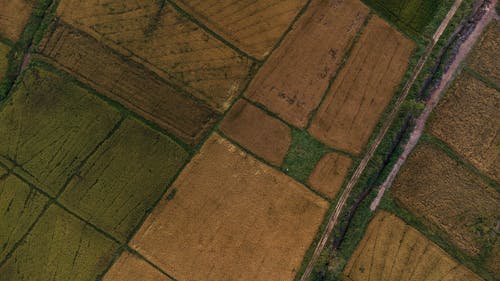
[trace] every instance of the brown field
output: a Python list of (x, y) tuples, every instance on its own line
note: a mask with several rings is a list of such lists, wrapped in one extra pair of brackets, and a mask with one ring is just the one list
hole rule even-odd
[(495, 232), (498, 224), (498, 206), (500, 206), (500, 195), (479, 177), (473, 174), (434, 145), (425, 143), (418, 146), (412, 154), (396, 179), (393, 186), (392, 193), (398, 203), (410, 211), (446, 239), (471, 256), (477, 256), (480, 252), (493, 243), (496, 236)]
[(4, 74), (5, 75), (8, 68), (8, 62), (9, 64), (8, 58), (8, 54), (10, 50), (10, 47), (7, 45), (0, 42), (0, 81), (4, 78)]
[(500, 240), (497, 238), (496, 242), (492, 248), (491, 252), (486, 261), (486, 266), (488, 267), (489, 271), (493, 273), (494, 274), (493, 276), (498, 280), (500, 280)]
[(500, 85), (500, 69), (498, 66), (499, 61), (497, 56), (500, 52), (500, 26), (498, 20), (493, 20), (489, 25), (468, 57), (467, 64), (482, 75), (488, 78), (498, 85)]
[(165, 191), (169, 183), (187, 158), (187, 153), (169, 138), (152, 130), (136, 120), (128, 118), (124, 121), (119, 128), (106, 142), (102, 144), (86, 162), (75, 177), (74, 175), (59, 199), (60, 203), (80, 216), (121, 241), (125, 241), (140, 222), (144, 216)]
[(324, 155), (311, 174), (308, 180), (311, 186), (316, 190), (333, 200), (339, 191), (352, 164), (352, 159), (346, 156), (336, 153), (329, 153)]
[(0, 36), (4, 37), (14, 42), (18, 40), (30, 16), (32, 11), (32, 7), (34, 0), (0, 0)]
[(441, 101), (435, 111), (429, 126), (432, 133), (444, 141), (453, 148), (456, 152), (469, 161), (480, 170), (498, 182), (500, 179), (500, 136), (499, 132), (500, 128), (500, 94), (494, 89), (489, 87), (485, 84), (466, 73), (464, 73), (457, 79)]
[(344, 275), (348, 281), (398, 281), (402, 280), (423, 281), (479, 281), (481, 278), (451, 258), (448, 254), (417, 231), (392, 214), (384, 212), (379, 212), (369, 225), (363, 240), (359, 244), (345, 269)]
[(120, 257), (113, 265), (103, 278), (103, 281), (171, 281), (171, 279), (160, 272), (143, 260), (132, 254), (126, 251), (120, 256)]
[(356, 154), (360, 153), (367, 142), (381, 115), (389, 103), (407, 68), (409, 59), (415, 46), (413, 42), (406, 38), (390, 25), (375, 15), (368, 24), (359, 40), (354, 47), (349, 59), (335, 81), (313, 120), (308, 132), (329, 146)]
[(94, 39), (64, 24), (58, 24), (54, 32), (47, 38), (42, 50), (43, 54), (51, 58), (62, 68), (70, 72), (80, 80), (91, 85), (96, 90), (171, 132), (189, 144), (195, 144), (210, 128), (217, 117), (209, 108), (196, 102), (177, 91), (168, 84), (139, 65), (125, 60), (108, 49), (102, 46)]
[(231, 110), (226, 116), (220, 126), (222, 132), (238, 143), (274, 165), (281, 166), (291, 144), (291, 129), (284, 123), (270, 116), (258, 108), (245, 101), (240, 100)]
[(137, 61), (171, 82), (203, 100), (216, 110), (223, 112), (228, 109), (234, 99), (246, 83), (252, 61), (240, 55), (235, 51), (216, 39), (178, 12), (169, 4), (159, 5), (164, 1), (150, 0), (124, 1), (120, 0), (103, 1), (95, 0), (62, 0), (57, 10), (57, 15), (66, 22), (96, 38), (106, 45), (115, 49)]
[(298, 21), (282, 43), (279, 48), (275, 50), (266, 63), (259, 71), (246, 92), (246, 96), (253, 100), (262, 104), (288, 122), (302, 129), (306, 126), (311, 113), (318, 105), (331, 79), (335, 74), (346, 52), (352, 44), (353, 40), (361, 27), (370, 10), (358, 0), (335, 0), (333, 1), (316, 1)]
[(190, 14), (193, 15), (201, 22), (243, 51), (259, 59), (263, 59), (271, 50), (286, 30), (300, 10), (306, 4), (307, 0), (262, 0), (252, 1), (230, 0), (217, 1), (197, 0), (179, 0), (179, 5)]
[(173, 185), (172, 190), (155, 209), (132, 240), (131, 246), (161, 268), (179, 280), (260, 280), (273, 281), (292, 280), (301, 263), (302, 259), (321, 223), (328, 206), (327, 202), (311, 192), (305, 187), (283, 174), (262, 163), (242, 151), (220, 136), (214, 135), (205, 144), (198, 155), (194, 157)]

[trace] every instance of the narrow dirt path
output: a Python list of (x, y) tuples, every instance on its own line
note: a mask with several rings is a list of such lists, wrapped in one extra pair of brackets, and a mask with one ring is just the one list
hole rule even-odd
[(412, 75), (405, 85), (402, 93), (396, 102), (386, 121), (362, 160), (356, 169), (343, 192), (334, 210), (328, 219), (327, 225), (307, 265), (305, 270), (299, 281), (308, 281), (310, 276), (319, 256), (323, 250), (345, 206), (351, 192), (373, 156), (397, 115), (400, 109), (402, 104), (408, 95), (410, 90), (436, 44), (441, 37), (444, 31), (461, 4), (463, 0), (456, 0), (443, 20), (433, 36), (431, 41), (426, 49), (425, 53), (418, 62)]
[(434, 108), (438, 103), (444, 91), (462, 62), (466, 57), (488, 23), (496, 16), (496, 12), (495, 7), (498, 0), (493, 0), (486, 7), (486, 11), (481, 19), (477, 23), (471, 34), (460, 44), (458, 52), (453, 61), (449, 66), (448, 70), (444, 73), (438, 85), (431, 92), (430, 97), (426, 103), (424, 110), (416, 120), (416, 125), (402, 154), (394, 166), (389, 175), (382, 185), (381, 185), (377, 196), (371, 204), (370, 207), (371, 211), (375, 211), (377, 208), (385, 192), (392, 184), (401, 167), (405, 162), (407, 158), (418, 142), (425, 128), (425, 124)]

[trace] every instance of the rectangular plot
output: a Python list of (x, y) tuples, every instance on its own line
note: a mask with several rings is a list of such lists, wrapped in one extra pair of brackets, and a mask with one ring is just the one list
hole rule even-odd
[(345, 278), (350, 281), (398, 281), (402, 280), (427, 281), (481, 281), (481, 278), (453, 259), (449, 255), (419, 232), (392, 214), (380, 211), (370, 223), (364, 237), (351, 257), (344, 271)]
[(375, 16), (371, 19), (359, 40), (354, 47), (350, 57), (345, 66), (339, 74), (313, 120), (309, 129), (311, 134), (329, 146), (355, 154), (359, 154), (367, 142), (381, 115), (389, 103), (407, 68), (409, 59), (414, 49), (414, 44), (383, 20)]
[(184, 15), (180, 13), (167, 2), (154, 0), (140, 0), (132, 1), (112, 0), (103, 2), (99, 0), (62, 0), (57, 10), (57, 16), (67, 23), (91, 35), (102, 43), (118, 51), (145, 66), (156, 74), (209, 104), (213, 109), (221, 113), (227, 110), (246, 83), (253, 61), (237, 52), (206, 32)]
[(48, 37), (42, 53), (57, 62), (60, 66), (74, 74), (80, 80), (89, 84), (98, 91), (171, 132), (189, 144), (195, 144), (207, 131), (215, 121), (218, 116), (207, 107), (182, 94), (144, 68), (137, 64), (126, 61), (119, 55), (102, 46), (99, 42), (89, 36), (78, 31), (65, 24), (58, 24), (54, 32)]
[(458, 162), (450, 157), (433, 144), (424, 143), (418, 146), (412, 154), (394, 182), (392, 193), (396, 201), (433, 229), (437, 230), (443, 237), (470, 256), (476, 257), (494, 242), (495, 237), (491, 237), (488, 233), (495, 233), (498, 226), (498, 206), (500, 206), (500, 196), (497, 191), (486, 183), (478, 176), (472, 173)]
[(89, 159), (78, 174), (74, 176), (59, 199), (63, 205), (118, 239), (124, 241), (146, 213), (161, 196), (172, 178), (187, 158), (187, 153), (169, 138), (153, 131), (137, 121), (132, 119), (127, 119), (121, 126)]
[(180, 280), (253, 280), (280, 281), (293, 279), (310, 244), (321, 223), (328, 206), (326, 202), (292, 179), (264, 164), (217, 135), (213, 135), (205, 144), (198, 155), (193, 158), (174, 183), (172, 192), (166, 195), (131, 241), (131, 246), (157, 265)]
[(7, 281), (17, 280), (22, 281), (26, 280), (81, 281), (96, 280), (97, 276), (103, 272), (111, 261), (119, 245), (107, 238), (87, 224), (53, 204), (43, 215), (21, 245), (14, 251), (13, 255), (0, 269), (0, 281)]
[(500, 70), (498, 56), (500, 52), (500, 25), (498, 20), (492, 20), (475, 46), (467, 60), (467, 64), (482, 75), (493, 81), (498, 88), (500, 85)]
[(34, 0), (0, 0), (0, 35), (14, 42), (18, 40), (31, 14), (33, 7)]
[(281, 44), (279, 48), (275, 50), (253, 80), (245, 94), (249, 98), (263, 105), (291, 124), (303, 129), (307, 124), (311, 113), (318, 105), (331, 80), (364, 21), (370, 10), (358, 0), (335, 0), (331, 1), (314, 1)]
[(433, 115), (429, 128), (432, 133), (444, 141), (463, 157), (469, 161), (480, 170), (498, 182), (500, 182), (500, 103), (500, 96), (499, 92), (466, 73), (464, 73), (457, 79), (440, 102)]
[(6, 171), (0, 168), (0, 263), (28, 231), (31, 225), (34, 223), (48, 201), (48, 198), (31, 188), (25, 183), (15, 176), (5, 174)]
[(252, 1), (230, 0), (217, 1), (197, 0), (182, 0), (178, 2), (181, 7), (224, 38), (242, 50), (259, 59), (263, 59), (271, 50), (306, 3), (306, 0), (264, 0)]
[(105, 138), (119, 120), (120, 116), (119, 112), (111, 108), (104, 102), (80, 87), (51, 72), (37, 67), (28, 70), (23, 79), (5, 105), (0, 113), (0, 160), (7, 161), (7, 165), (18, 164), (16, 171), (28, 179), (38, 187), (53, 196), (57, 195), (67, 180), (74, 174), (81, 163)]

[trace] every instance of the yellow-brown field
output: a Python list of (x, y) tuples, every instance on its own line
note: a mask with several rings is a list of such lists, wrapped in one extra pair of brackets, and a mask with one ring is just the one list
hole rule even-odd
[(292, 280), (295, 275), (328, 207), (328, 203), (292, 179), (253, 158), (220, 136), (215, 135), (208, 139), (199, 154), (195, 156), (173, 184), (170, 192), (166, 195), (133, 238), (130, 246), (178, 280)]
[(170, 4), (155, 0), (122, 1), (118, 0), (107, 1), (91, 0), (62, 0), (57, 10), (57, 16), (65, 22), (91, 35), (106, 45), (120, 52), (124, 55), (144, 65), (159, 75), (204, 101), (218, 111), (222, 112), (226, 110), (245, 84), (252, 61), (222, 43), (179, 12)]
[(448, 254), (417, 231), (392, 214), (384, 212), (379, 212), (369, 225), (365, 235), (352, 256), (344, 272), (347, 281), (399, 281), (403, 280), (422, 281), (479, 281), (481, 278), (451, 258)]
[(429, 125), (431, 132), (445, 142), (463, 157), (469, 161), (481, 171), (497, 181), (500, 181), (500, 136), (499, 132), (500, 126), (500, 95), (497, 90), (492, 88), (468, 74), (464, 73), (457, 79), (440, 102)]
[(265, 57), (283, 34), (302, 7), (306, 4), (307, 0), (262, 0), (252, 1), (230, 0), (181, 0), (177, 2), (181, 7), (224, 38), (244, 51), (260, 59)]
[(359, 40), (354, 47), (351, 55), (345, 66), (335, 80), (330, 90), (312, 122), (309, 131), (315, 137), (329, 146), (355, 154), (359, 154), (367, 142), (381, 115), (389, 103), (407, 68), (409, 59), (415, 47), (414, 43), (406, 38), (393, 27), (375, 15), (369, 22)]
[(446, 239), (457, 247), (471, 256), (477, 256), (496, 239), (496, 230), (498, 222), (498, 206), (500, 206), (500, 197), (498, 193), (478, 176), (472, 173), (457, 161), (451, 158), (436, 146), (427, 142), (418, 146), (412, 154), (396, 179), (392, 188), (392, 193), (398, 203), (410, 211)]
[(0, 36), (4, 37), (14, 42), (18, 40), (31, 14), (32, 10), (33, 0), (0, 0)]
[(491, 80), (498, 85), (500, 85), (500, 69), (498, 66), (498, 55), (500, 52), (500, 26), (498, 20), (493, 20), (481, 37), (475, 47), (467, 62), (470, 67)]
[(7, 45), (0, 42), (0, 81), (3, 79), (8, 67), (8, 54), (10, 50), (10, 47)]
[(125, 250), (120, 257), (106, 274), (102, 280), (105, 281), (171, 281), (171, 279), (150, 265), (145, 261), (130, 253)]

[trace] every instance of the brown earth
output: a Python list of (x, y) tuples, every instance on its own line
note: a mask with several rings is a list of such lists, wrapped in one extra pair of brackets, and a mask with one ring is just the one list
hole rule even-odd
[(384, 212), (379, 212), (369, 225), (363, 240), (359, 244), (345, 269), (345, 276), (348, 281), (398, 281), (402, 280), (423, 281), (481, 281), (481, 278), (451, 258), (448, 254), (417, 231), (392, 214)]
[(105, 281), (170, 281), (173, 280), (166, 276), (162, 273), (154, 268), (143, 260), (127, 251), (125, 251), (120, 257), (113, 265), (110, 269), (106, 274), (102, 280)]
[(297, 182), (245, 153), (218, 135), (213, 135), (183, 171), (171, 188), (171, 192), (165, 196), (132, 240), (131, 246), (148, 259), (179, 280), (293, 280), (295, 275), (328, 207), (328, 203)]
[(369, 139), (381, 115), (389, 103), (407, 68), (409, 59), (415, 47), (414, 43), (405, 37), (390, 25), (375, 15), (369, 22), (355, 46), (346, 65), (335, 80), (330, 90), (312, 122), (309, 131), (315, 137), (329, 146), (355, 154), (359, 154)]
[(466, 73), (464, 73), (458, 78), (447, 92), (439, 104), (432, 117), (429, 127), (431, 132), (451, 146), (456, 152), (469, 161), (480, 170), (498, 182), (500, 182), (500, 94), (494, 89), (489, 87), (485, 84)]
[(267, 55), (282, 36), (301, 9), (306, 4), (307, 0), (262, 0), (252, 1), (230, 0), (217, 1), (197, 0), (181, 0), (177, 3), (190, 14), (195, 16), (199, 21), (206, 25), (212, 30), (245, 52), (259, 59), (263, 59)]
[(322, 158), (315, 167), (308, 180), (310, 185), (316, 190), (333, 200), (339, 191), (352, 164), (352, 159), (344, 155), (336, 153), (328, 153), (322, 157)]
[(123, 122), (118, 130), (92, 154), (80, 170), (77, 175), (73, 176), (59, 199), (60, 203), (80, 216), (121, 241), (125, 241), (149, 210), (165, 191), (171, 181), (187, 158), (188, 154), (171, 139), (152, 130), (136, 120), (129, 118)]
[(477, 256), (494, 242), (498, 219), (498, 206), (500, 206), (500, 195), (477, 175), (473, 174), (458, 162), (450, 157), (433, 144), (424, 143), (419, 145), (414, 151), (400, 172), (393, 185), (392, 193), (396, 201), (454, 245), (471, 256)]
[(500, 85), (500, 69), (498, 66), (498, 55), (500, 52), (500, 26), (498, 20), (492, 20), (492, 21), (487, 28), (474, 48), (467, 61), (467, 64), (482, 75), (493, 81), (497, 86)]
[(246, 96), (263, 105), (293, 125), (302, 128), (306, 126), (311, 113), (319, 104), (331, 80), (362, 25), (370, 10), (358, 0), (334, 0), (332, 1), (314, 1), (281, 44), (279, 48), (275, 50), (266, 63), (259, 71), (246, 92)]
[(31, 14), (34, 0), (0, 0), (0, 36), (4, 37), (8, 39), (13, 42), (16, 42), (19, 38)]
[(163, 78), (184, 89), (204, 101), (219, 112), (224, 112), (246, 84), (252, 61), (238, 53), (215, 38), (177, 11), (169, 4), (162, 1), (152, 0), (123, 1), (119, 0), (104, 1), (96, 0), (62, 0), (57, 10), (57, 15), (66, 22), (98, 39), (102, 43), (116, 50), (147, 67)]
[(62, 23), (56, 26), (55, 31), (48, 36), (41, 52), (56, 62), (60, 68), (65, 69), (81, 81), (90, 85), (96, 90), (171, 132), (189, 144), (196, 144), (215, 122), (217, 115), (207, 107), (178, 92), (168, 84), (141, 66), (124, 59), (110, 50), (104, 47), (91, 37)]
[(235, 141), (244, 147), (273, 164), (279, 166), (281, 166), (291, 144), (291, 129), (281, 121), (270, 116), (258, 108), (245, 101), (240, 100), (225, 117), (220, 126), (221, 131)]
[(8, 54), (10, 51), (10, 47), (7, 45), (0, 42), (0, 81), (2, 81), (6, 72), (8, 68), (9, 61), (8, 58)]

